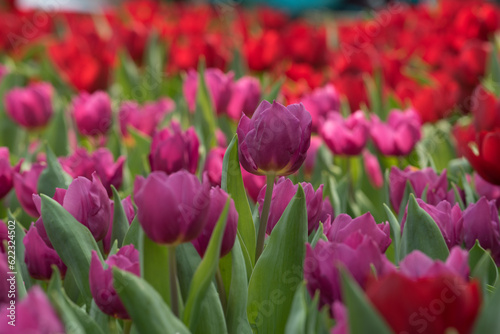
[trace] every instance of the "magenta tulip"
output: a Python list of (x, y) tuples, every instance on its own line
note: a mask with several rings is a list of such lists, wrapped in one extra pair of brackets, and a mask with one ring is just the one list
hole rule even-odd
[(226, 149), (219, 147), (211, 149), (207, 155), (205, 162), (204, 170), (207, 174), (209, 180), (212, 186), (221, 186), (222, 171), (223, 163), (223, 159)]
[(116, 318), (125, 319), (130, 318), (113, 285), (113, 279), (112, 268), (115, 267), (133, 274), (140, 276), (139, 252), (135, 249), (133, 245), (128, 245), (122, 247), (116, 254), (108, 257), (106, 261), (107, 269), (104, 269), (100, 259), (95, 250), (92, 254), (89, 273), (89, 278), (90, 290), (96, 304), (102, 312)]
[(318, 129), (325, 118), (327, 118), (330, 113), (340, 113), (340, 99), (339, 94), (333, 85), (327, 84), (325, 87), (317, 88), (310, 93), (304, 96), (301, 101), (306, 109), (310, 112), (312, 119), (312, 126), (314, 130)]
[(369, 151), (365, 149), (362, 154), (363, 156), (363, 160), (365, 171), (372, 186), (376, 188), (381, 188), (384, 182), (384, 178), (381, 170), (379, 162), (376, 156), (372, 155)]
[(174, 110), (175, 104), (170, 98), (162, 98), (157, 101), (146, 103), (142, 106), (134, 101), (127, 101), (122, 104), (119, 111), (119, 123), (121, 132), (123, 136), (128, 136), (127, 128), (131, 127), (142, 133), (151, 137), (153, 136), (158, 126), (166, 115)]
[(261, 190), (266, 184), (266, 177), (264, 176), (256, 175), (248, 172), (240, 166), (244, 186), (247, 192), (249, 197), (251, 198), (253, 202), (257, 202)]
[[(192, 241), (192, 243), (201, 257), (204, 256), (214, 229), (229, 197), (227, 193), (218, 187), (210, 189), (210, 202), (206, 220), (206, 224), (201, 233), (197, 238)], [(233, 199), (230, 199), (229, 212), (228, 210), (227, 221), (223, 237), (220, 254), (221, 258), (228, 254), (233, 247), (237, 232), (238, 218), (238, 214), (235, 207)]]
[[(104, 253), (107, 254), (111, 251), (112, 244), (111, 240), (113, 228), (114, 208), (114, 202), (110, 201), (111, 208), (110, 223), (108, 231), (104, 239), (102, 240)], [(122, 206), (124, 210), (129, 226), (135, 217), (135, 211), (130, 196), (128, 196), (121, 201)]]
[(193, 127), (184, 132), (180, 129), (180, 124), (176, 122), (171, 122), (171, 130), (166, 128), (159, 132), (154, 136), (151, 144), (151, 148), (149, 156), (149, 160), (152, 171), (162, 171), (168, 174), (171, 174), (180, 170), (185, 169), (191, 173), (195, 173), (197, 169), (199, 157), (199, 142), (198, 137)]
[(369, 136), (369, 122), (365, 117), (363, 111), (359, 110), (352, 114), (345, 120), (340, 113), (330, 113), (328, 117), (320, 128), (320, 134), (326, 144), (334, 154), (351, 156), (360, 154), (365, 146)]
[(248, 172), (259, 175), (272, 174), (285, 176), (296, 172), (305, 160), (307, 151), (310, 145), (311, 129), (311, 117), (302, 104), (293, 104), (286, 107), (275, 101), (271, 104), (264, 100), (259, 106), (251, 119), (243, 115), (238, 125), (237, 132), (239, 143), (239, 156), (241, 164)]
[(54, 265), (58, 268), (62, 276), (64, 277), (67, 268), (55, 250), (47, 246), (40, 236), (33, 222), (30, 228), (23, 239), (23, 243), (25, 247), (25, 256), (24, 260), (26, 264), (30, 276), (39, 280), (49, 280), (51, 277), (53, 272), (52, 267)]
[(206, 222), (206, 216), (209, 208), (210, 186), (207, 179), (202, 185), (194, 175), (183, 170), (170, 175), (160, 172), (153, 172), (145, 179), (139, 175), (136, 179), (134, 186), (134, 200), (137, 206), (137, 217), (146, 235), (155, 242), (172, 246), (195, 239), (202, 231)]
[[(33, 194), (32, 197), (33, 202), (39, 215), (39, 217), (35, 223), (35, 226), (40, 237), (45, 242), (48, 247), (53, 248), (53, 246), (46, 232), (41, 214), (41, 197), (37, 194)], [(54, 193), (53, 199), (62, 206), (66, 192), (66, 189), (56, 188)]]
[(9, 151), (7, 147), (0, 147), (0, 200), (6, 196), (10, 192), (14, 185), (14, 175), (19, 172), (22, 161), (19, 162), (16, 166), (12, 167), (10, 163), (10, 158)]
[(227, 113), (229, 117), (235, 120), (240, 120), (243, 113), (250, 118), (252, 117), (261, 99), (261, 91), (259, 79), (249, 76), (245, 76), (235, 82), (232, 87), (231, 99), (227, 108)]
[(23, 88), (17, 87), (12, 89), (6, 93), (4, 98), (6, 111), (10, 118), (18, 124), (28, 129), (43, 127), (47, 125), (52, 116), (53, 112), (52, 102), (53, 88), (50, 83), (35, 83)]
[(30, 215), (38, 218), (39, 214), (33, 202), (32, 195), (38, 193), (37, 187), (38, 185), (38, 180), (42, 172), (47, 166), (38, 163), (33, 164), (29, 170), (14, 174), (14, 186), (17, 198), (18, 198), (19, 202), (25, 211)]
[(84, 92), (74, 98), (72, 102), (72, 114), (78, 130), (82, 135), (89, 136), (105, 135), (111, 127), (112, 119), (111, 101), (106, 92), (98, 91), (91, 94)]
[(498, 209), (500, 207), (500, 186), (492, 184), (482, 178), (479, 174), (475, 173), (474, 176), (474, 182), (475, 188), (477, 192), (480, 197), (485, 197), (489, 200), (495, 200)]

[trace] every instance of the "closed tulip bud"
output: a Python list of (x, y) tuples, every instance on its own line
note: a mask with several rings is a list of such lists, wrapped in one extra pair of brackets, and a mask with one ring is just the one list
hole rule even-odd
[(421, 125), (420, 118), (416, 112), (412, 109), (409, 109), (403, 112), (398, 110), (391, 110), (388, 117), (387, 123), (381, 122), (379, 118), (375, 115), (372, 116), (372, 121), (370, 134), (373, 141), (378, 150), (384, 155), (397, 156), (404, 156), (409, 154), (413, 149), (421, 137)]
[(14, 175), (19, 172), (22, 161), (19, 162), (16, 166), (12, 167), (10, 163), (9, 155), (9, 151), (7, 147), (0, 147), (0, 200), (6, 196), (10, 192), (13, 187), (14, 183)]
[(227, 110), (228, 116), (235, 120), (239, 120), (243, 114), (250, 118), (252, 117), (261, 99), (261, 92), (260, 83), (258, 79), (248, 76), (244, 76), (233, 84), (231, 98)]
[(72, 102), (72, 115), (75, 121), (78, 130), (82, 135), (89, 136), (105, 135), (111, 126), (112, 118), (111, 101), (106, 92), (98, 91), (91, 94), (83, 91), (80, 95), (75, 97)]
[(259, 175), (264, 175), (270, 173), (283, 176), (291, 174), (297, 171), (305, 160), (307, 151), (310, 145), (311, 131), (311, 117), (302, 104), (293, 104), (286, 107), (275, 101), (271, 104), (264, 100), (259, 106), (251, 119), (243, 115), (238, 125), (237, 132), (239, 143), (239, 156), (241, 164), (248, 172)]
[(137, 217), (146, 235), (155, 242), (172, 246), (195, 239), (201, 232), (205, 224), (207, 211), (209, 207), (209, 196), (210, 186), (207, 180), (203, 184), (193, 175), (183, 170), (170, 175), (160, 172), (153, 172), (145, 179), (139, 175), (136, 179), (134, 186), (134, 200), (137, 206)]
[(380, 166), (379, 162), (376, 156), (372, 155), (366, 148), (363, 152), (363, 159), (365, 170), (369, 180), (373, 187), (378, 188), (382, 188), (384, 180), (382, 172)]
[(33, 202), (32, 195), (38, 193), (37, 187), (39, 178), (42, 172), (46, 167), (46, 166), (39, 163), (36, 163), (32, 165), (30, 170), (14, 174), (14, 186), (17, 198), (18, 198), (19, 202), (25, 211), (30, 215), (34, 217), (38, 217), (39, 213), (36, 208)]
[[(231, 97), (231, 93), (234, 75), (233, 71), (225, 74), (219, 69), (215, 68), (206, 68), (204, 75), (206, 84), (212, 103), (212, 104), (218, 116), (219, 115), (227, 112), (227, 108)], [(198, 73), (193, 70), (188, 71), (186, 79), (183, 84), (183, 91), (188, 107), (191, 112), (195, 111), (198, 88)]]
[[(45, 242), (48, 247), (53, 248), (53, 246), (46, 232), (41, 214), (41, 197), (37, 194), (33, 194), (32, 199), (35, 205), (37, 211), (40, 216), (35, 223), (35, 226), (40, 237)], [(66, 189), (56, 188), (54, 193), (53, 199), (62, 206), (66, 192)]]
[[(298, 190), (298, 184), (294, 185), (290, 179), (280, 178), (274, 187), (266, 232), (270, 234), (284, 212), (287, 206)], [(310, 233), (318, 227), (319, 223), (319, 219), (322, 213), (323, 205), (323, 184), (315, 192), (313, 186), (309, 183), (303, 182), (301, 184), (304, 190), (306, 201), (308, 220), (308, 232)], [(259, 205), (259, 213), (262, 214), (264, 199), (267, 186), (264, 186), (261, 190), (257, 202)]]
[(326, 144), (334, 154), (351, 156), (360, 154), (365, 146), (369, 136), (369, 123), (361, 110), (359, 110), (352, 114), (346, 119), (342, 118), (342, 115), (338, 113), (331, 113), (320, 129), (320, 134)]
[(490, 250), (492, 258), (494, 259), (497, 265), (500, 265), (500, 224), (498, 210), (496, 207), (495, 201), (488, 201), (484, 196), (475, 203), (468, 206), (466, 210), (463, 211), (462, 219), (463, 233), (463, 240), (467, 249), (472, 248), (477, 239), (482, 248)]
[(223, 163), (223, 159), (226, 149), (224, 148), (218, 147), (210, 150), (207, 156), (205, 161), (204, 172), (206, 172), (209, 180), (212, 186), (221, 186), (222, 171)]
[[(197, 238), (192, 241), (192, 243), (199, 254), (202, 258), (204, 256), (214, 229), (229, 197), (227, 193), (218, 187), (210, 189), (210, 202), (206, 220), (206, 224), (201, 233)], [(231, 250), (234, 244), (237, 232), (238, 218), (238, 214), (235, 207), (233, 199), (230, 199), (229, 209), (227, 217), (227, 221), (222, 241), (220, 255), (221, 258), (228, 254)]]
[(122, 104), (119, 111), (119, 122), (121, 132), (124, 136), (128, 136), (127, 128), (131, 127), (144, 134), (149, 136), (153, 136), (158, 126), (166, 115), (175, 109), (175, 104), (170, 98), (162, 98), (157, 101), (146, 103), (141, 106), (136, 101), (127, 101)]
[(151, 145), (151, 150), (149, 156), (149, 160), (152, 171), (162, 171), (169, 174), (185, 169), (191, 173), (195, 173), (198, 165), (199, 155), (199, 139), (193, 127), (184, 132), (180, 129), (180, 124), (176, 122), (171, 122), (171, 130), (166, 128), (156, 134), (153, 138)]
[[(42, 333), (47, 334), (65, 333), (64, 326), (58, 318), (56, 313), (49, 300), (42, 289), (39, 285), (33, 285), (26, 295), (16, 306), (16, 317), (15, 326), (13, 326), (7, 321), (0, 322), (0, 333), (22, 334), (27, 333)], [(0, 312), (1, 319), (10, 319), (11, 310), (5, 305)]]
[(96, 304), (102, 312), (115, 318), (126, 319), (130, 318), (113, 285), (113, 279), (112, 268), (116, 267), (140, 277), (139, 252), (135, 249), (133, 245), (123, 246), (115, 255), (109, 256), (105, 262), (109, 266), (105, 270), (95, 250), (92, 254), (89, 273), (89, 278), (90, 290)]
[(240, 167), (242, 175), (244, 186), (247, 192), (249, 197), (251, 198), (253, 202), (257, 202), (261, 190), (266, 184), (266, 177), (264, 176), (256, 175), (248, 172)]
[(5, 94), (5, 99), (4, 97), (6, 111), (10, 118), (18, 124), (28, 129), (32, 129), (46, 126), (48, 123), (53, 113), (52, 101), (53, 87), (48, 83), (35, 83), (23, 88), (14, 88)]
[(106, 190), (94, 172), (91, 181), (83, 177), (77, 177), (69, 186), (66, 192), (63, 202), (63, 207), (78, 221), (89, 229), (96, 241), (100, 241), (105, 237), (109, 227), (111, 211), (111, 208)]
[(359, 233), (370, 238), (379, 248), (381, 253), (385, 252), (391, 243), (390, 232), (390, 227), (387, 222), (379, 224), (376, 223), (371, 213), (368, 212), (353, 219), (348, 214), (339, 214), (327, 228), (325, 227), (324, 233), (329, 241), (341, 243), (348, 239), (352, 234)]
[(28, 231), (23, 239), (23, 243), (25, 247), (25, 256), (24, 260), (26, 264), (30, 276), (39, 280), (49, 280), (53, 274), (52, 265), (57, 266), (62, 276), (64, 277), (67, 268), (55, 250), (51, 248), (49, 248), (39, 235), (34, 223), (32, 223), (31, 227)]
[(302, 98), (302, 102), (307, 110), (310, 112), (312, 119), (312, 123), (313, 129), (318, 129), (325, 118), (327, 118), (327, 115), (331, 113), (340, 113), (340, 98), (338, 93), (334, 86), (329, 84), (324, 87), (313, 90), (310, 94), (306, 95)]

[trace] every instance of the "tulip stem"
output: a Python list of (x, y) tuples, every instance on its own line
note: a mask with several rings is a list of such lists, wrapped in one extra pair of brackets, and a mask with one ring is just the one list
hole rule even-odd
[(125, 334), (129, 334), (131, 330), (132, 325), (132, 321), (127, 319), (124, 319), (123, 322), (123, 333)]
[(179, 317), (179, 302), (178, 297), (177, 274), (177, 268), (176, 263), (175, 246), (169, 246), (168, 249), (169, 274), (170, 278), (170, 291), (171, 307), (172, 311), (176, 317)]
[(223, 281), (220, 269), (218, 268), (217, 267), (216, 276), (215, 275), (217, 287), (219, 294), (219, 296), (224, 313), (226, 312), (227, 303), (227, 299), (226, 292)]
[(257, 242), (255, 258), (256, 263), (263, 251), (268, 218), (271, 202), (273, 190), (274, 186), (275, 174), (268, 174), (266, 177), (266, 190), (265, 197), (262, 209), (262, 213), (260, 219)]

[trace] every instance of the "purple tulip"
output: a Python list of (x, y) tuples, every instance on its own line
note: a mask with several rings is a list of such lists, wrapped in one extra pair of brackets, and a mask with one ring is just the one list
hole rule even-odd
[(20, 334), (35, 333), (46, 334), (65, 333), (64, 327), (58, 317), (49, 300), (42, 289), (39, 285), (34, 285), (23, 299), (15, 305), (15, 327), (9, 324), (11, 312), (6, 304), (1, 310), (0, 318), (4, 320), (0, 322), (0, 333)]
[(495, 200), (496, 202), (497, 208), (500, 208), (500, 186), (492, 184), (483, 179), (479, 174), (475, 173), (474, 176), (474, 180), (475, 188), (477, 192), (480, 197), (486, 197), (486, 199), (491, 200)]
[(206, 216), (209, 208), (210, 186), (207, 179), (202, 185), (194, 175), (183, 170), (170, 175), (160, 172), (153, 172), (145, 179), (139, 175), (136, 179), (134, 186), (134, 200), (137, 206), (137, 217), (146, 235), (152, 240), (160, 244), (175, 245), (195, 239), (202, 231), (206, 222)]
[(221, 131), (218, 127), (215, 131), (215, 134), (217, 145), (220, 147), (226, 148), (227, 146), (227, 141), (226, 136), (223, 131)]
[(451, 203), (454, 203), (454, 198), (455, 196), (453, 190), (448, 191), (448, 183), (445, 169), (439, 177), (434, 170), (429, 167), (422, 170), (415, 170), (408, 166), (405, 170), (401, 170), (396, 167), (392, 167), (389, 176), (389, 186), (390, 200), (393, 207), (397, 212), (399, 212), (407, 181), (409, 181), (414, 191), (417, 198), (421, 198), (425, 188), (427, 187), (426, 199), (428, 204), (437, 205), (440, 201), (447, 200)]
[(152, 137), (154, 134), (158, 126), (166, 115), (174, 110), (175, 104), (170, 98), (162, 98), (157, 101), (146, 103), (141, 107), (136, 101), (127, 101), (122, 104), (119, 111), (119, 122), (121, 132), (125, 137), (128, 136), (127, 128), (131, 127), (146, 135)]
[(204, 172), (206, 172), (211, 185), (214, 186), (221, 186), (222, 171), (223, 163), (223, 159), (226, 149), (221, 147), (217, 147), (211, 149), (207, 155), (204, 168)]
[(21, 205), (26, 212), (30, 215), (38, 218), (39, 214), (33, 202), (32, 195), (38, 193), (37, 187), (39, 178), (42, 172), (46, 167), (46, 166), (39, 163), (36, 163), (32, 165), (30, 170), (21, 172), (14, 175), (14, 188), (18, 199)]
[(355, 233), (359, 233), (364, 236), (371, 238), (374, 243), (379, 247), (381, 253), (385, 252), (391, 243), (390, 232), (390, 227), (388, 222), (377, 224), (370, 212), (366, 213), (353, 219), (348, 214), (340, 214), (335, 218), (331, 224), (325, 224), (324, 229), (324, 233), (328, 240), (332, 242), (342, 243)]
[(91, 94), (84, 92), (74, 98), (72, 102), (72, 115), (75, 121), (78, 130), (82, 135), (89, 136), (105, 135), (111, 127), (112, 119), (111, 101), (107, 93), (100, 91), (98, 91)]
[(10, 192), (14, 185), (14, 175), (19, 172), (22, 161), (21, 161), (15, 166), (11, 168), (10, 161), (9, 151), (7, 147), (0, 147), (0, 200), (6, 196)]
[(63, 202), (63, 207), (78, 221), (89, 229), (96, 241), (100, 241), (105, 237), (109, 227), (111, 208), (108, 196), (106, 190), (99, 179), (93, 173), (92, 180), (82, 177), (77, 177), (69, 186), (66, 192)]
[[(440, 202), (436, 205), (427, 204), (421, 199), (417, 199), (418, 205), (431, 216), (438, 226), (442, 234), (447, 245), (450, 249), (455, 246), (461, 244), (462, 240), (461, 238), (462, 228), (461, 224), (462, 212), (458, 203), (453, 206), (446, 200)], [(407, 214), (406, 211), (402, 219), (401, 228), (403, 229), (406, 222)]]
[[(41, 238), (49, 248), (54, 248), (46, 232), (41, 214), (41, 197), (37, 194), (33, 194), (32, 197), (33, 202), (39, 215), (39, 217), (35, 223), (35, 227), (38, 229), (38, 233)], [(53, 199), (62, 206), (66, 192), (66, 189), (56, 188), (54, 193)]]
[(308, 176), (310, 177), (312, 175), (314, 168), (316, 164), (318, 151), (321, 146), (323, 142), (323, 141), (320, 137), (316, 136), (312, 136), (311, 138), (310, 145), (309, 149), (308, 149), (306, 158), (304, 162), (304, 173)]
[(331, 219), (335, 218), (334, 214), (334, 210), (328, 197), (327, 197), (323, 199), (322, 205), (321, 212), (318, 218), (319, 222), (322, 222), (324, 226), (331, 223)]
[(464, 280), (469, 281), (469, 275), (468, 252), (462, 249), (458, 246), (454, 246), (451, 250), (446, 262), (443, 262), (439, 260), (433, 260), (423, 253), (417, 250), (414, 251), (407, 255), (399, 264), (401, 273), (409, 277), (414, 279), (434, 277), (438, 277), (443, 274), (448, 274), (461, 276)]
[(306, 280), (308, 290), (312, 297), (318, 289), (320, 293), (320, 306), (327, 305), (331, 305), (333, 302), (341, 300), (341, 286), (340, 282), (339, 265), (347, 269), (360, 286), (364, 287), (367, 279), (374, 268), (378, 276), (382, 275), (390, 271), (394, 270), (394, 266), (387, 260), (378, 247), (369, 236), (364, 236), (359, 232), (355, 232), (341, 243), (319, 240), (314, 250), (309, 243), (306, 246), (306, 257), (304, 263), (304, 279)]
[(387, 123), (383, 123), (376, 115), (372, 115), (371, 137), (375, 145), (380, 152), (385, 155), (398, 156), (404, 156), (409, 154), (413, 149), (421, 137), (421, 123), (418, 115), (413, 109), (409, 109), (403, 112), (399, 110), (391, 110), (388, 117)]
[(181, 131), (180, 124), (176, 122), (171, 122), (171, 130), (166, 128), (159, 132), (154, 136), (151, 144), (151, 148), (149, 156), (149, 160), (152, 171), (162, 171), (168, 174), (171, 174), (180, 170), (185, 169), (191, 173), (195, 173), (197, 169), (199, 157), (199, 142), (198, 137), (193, 127), (189, 128), (185, 133)]
[(33, 222), (30, 228), (23, 239), (23, 243), (25, 247), (25, 256), (24, 260), (26, 264), (30, 276), (39, 280), (49, 280), (53, 274), (52, 265), (57, 266), (62, 276), (64, 277), (67, 268), (55, 250), (47, 246), (40, 236)]
[[(227, 112), (227, 109), (231, 96), (234, 75), (233, 71), (225, 74), (219, 69), (215, 68), (207, 68), (204, 74), (205, 80), (212, 103), (217, 115), (219, 115)], [(196, 99), (198, 87), (198, 73), (193, 70), (189, 70), (186, 79), (183, 84), (183, 92), (190, 112), (194, 112), (196, 107)]]
[(253, 202), (257, 202), (261, 190), (266, 184), (266, 177), (264, 176), (256, 175), (248, 172), (244, 169), (242, 169), (240, 164), (240, 168), (244, 185), (249, 197), (251, 198)]
[[(218, 187), (210, 189), (210, 202), (206, 220), (206, 224), (201, 233), (197, 238), (192, 241), (192, 243), (199, 254), (202, 258), (204, 256), (214, 229), (229, 197), (227, 193)], [(220, 254), (221, 258), (228, 254), (233, 247), (237, 232), (238, 218), (238, 214), (235, 207), (233, 199), (230, 199), (230, 204), (227, 218), (227, 222), (223, 236)]]
[[(270, 234), (284, 212), (287, 206), (298, 190), (298, 184), (293, 184), (291, 180), (283, 177), (278, 180), (273, 189), (271, 204), (267, 226), (266, 233)], [(301, 184), (305, 192), (308, 220), (308, 232), (310, 233), (318, 227), (319, 223), (319, 219), (322, 213), (323, 205), (323, 185), (320, 185), (316, 192), (310, 183), (303, 182)], [(259, 204), (259, 213), (262, 214), (264, 199), (267, 186), (264, 186), (261, 190), (257, 201)]]
[(259, 80), (253, 77), (246, 76), (241, 78), (233, 84), (231, 97), (227, 109), (227, 113), (229, 117), (235, 120), (240, 120), (242, 113), (251, 119), (261, 99), (261, 89)]
[(5, 105), (6, 111), (10, 118), (18, 124), (28, 129), (43, 127), (47, 125), (53, 113), (52, 100), (53, 88), (50, 83), (35, 83), (23, 88), (17, 87), (12, 89), (5, 94)]
[[(109, 254), (110, 250), (111, 250), (112, 244), (111, 240), (113, 227), (114, 209), (114, 202), (110, 201), (111, 208), (110, 223), (108, 231), (104, 239), (102, 240), (103, 244), (103, 249), (105, 254)], [(128, 223), (130, 225), (135, 217), (135, 213), (133, 205), (130, 196), (128, 196), (120, 202), (121, 203), (125, 212)]]
[(462, 219), (463, 230), (462, 234), (466, 249), (472, 248), (477, 239), (482, 248), (491, 250), (491, 255), (497, 265), (500, 265), (500, 223), (495, 201), (488, 201), (484, 196), (475, 203), (468, 206), (463, 212)]
[(320, 129), (320, 134), (326, 144), (334, 154), (351, 156), (360, 154), (365, 146), (369, 136), (369, 122), (365, 117), (363, 111), (359, 110), (352, 114), (345, 120), (340, 113), (331, 113), (323, 124)]
[(291, 174), (297, 171), (305, 160), (307, 151), (310, 145), (311, 131), (311, 117), (302, 104), (293, 104), (286, 107), (275, 101), (271, 104), (266, 101), (262, 101), (251, 119), (243, 115), (238, 125), (237, 132), (239, 143), (239, 156), (241, 164), (248, 172), (259, 175), (270, 173), (283, 176)]
[(312, 118), (312, 126), (314, 130), (320, 128), (321, 122), (331, 113), (340, 113), (340, 98), (338, 93), (334, 86), (328, 83), (325, 87), (317, 88), (310, 93), (304, 96), (301, 100), (305, 107), (310, 113)]
[(107, 265), (107, 269), (104, 269), (102, 264), (96, 251), (92, 251), (89, 275), (90, 290), (96, 304), (102, 312), (116, 318), (125, 319), (130, 318), (113, 285), (113, 279), (112, 268), (115, 267), (133, 274), (140, 276), (139, 252), (135, 249), (133, 245), (123, 246), (115, 255), (109, 256), (105, 262)]
[(377, 188), (381, 188), (384, 182), (384, 178), (382, 173), (378, 159), (373, 155), (366, 149), (362, 152), (365, 170), (369, 180), (373, 187)]

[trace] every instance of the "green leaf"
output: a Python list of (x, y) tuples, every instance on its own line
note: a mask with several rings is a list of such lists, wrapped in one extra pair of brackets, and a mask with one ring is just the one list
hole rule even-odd
[(395, 264), (397, 265), (399, 262), (399, 252), (401, 241), (401, 231), (399, 223), (397, 219), (390, 208), (384, 203), (383, 206), (385, 210), (389, 222), (390, 228), (392, 241), (394, 245), (395, 251)]
[(319, 226), (315, 233), (310, 236), (309, 237), (310, 243), (312, 248), (314, 248), (319, 240), (323, 238), (324, 237), (323, 230), (324, 232), (323, 223), (320, 222)]
[(200, 60), (198, 68), (198, 86), (196, 98), (196, 106), (194, 118), (194, 123), (196, 131), (200, 136), (205, 151), (208, 152), (211, 148), (216, 146), (215, 132), (217, 128), (217, 124), (216, 115), (213, 102), (211, 100), (205, 80), (205, 64), (203, 60)]
[(161, 97), (161, 86), (163, 79), (164, 68), (165, 52), (164, 48), (160, 40), (157, 32), (153, 31), (150, 35), (147, 44), (144, 56), (146, 65), (143, 77), (143, 85), (147, 90), (149, 99), (155, 100)]
[(136, 216), (132, 222), (124, 238), (123, 245), (126, 245), (133, 244), (136, 249), (139, 249), (139, 240), (140, 234), (142, 229), (138, 220), (137, 215)]
[(469, 254), (469, 265), (472, 278), (473, 277), (478, 278), (484, 290), (488, 284), (494, 286), (497, 280), (498, 276), (498, 272), (497, 267), (494, 261), (490, 255), (490, 252), (483, 249), (480, 245), (476, 239), (475, 245), (470, 249)]
[(112, 184), (111, 186), (113, 194), (114, 206), (113, 219), (111, 241), (111, 245), (116, 239), (118, 242), (118, 247), (120, 248), (126, 235), (128, 230), (129, 230), (129, 226), (128, 219), (125, 212), (119, 195), (115, 187)]
[(38, 192), (41, 194), (45, 194), (51, 197), (53, 197), (55, 193), (55, 188), (62, 188), (67, 189), (72, 180), (71, 176), (66, 173), (62, 168), (57, 158), (53, 152), (48, 145), (45, 145), (46, 151), (47, 168), (44, 169), (41, 174), (38, 181)]
[[(66, 123), (64, 106), (60, 105), (58, 109), (54, 114), (53, 118), (50, 124), (45, 133), (44, 138), (46, 138), (47, 142), (49, 146), (57, 156), (66, 156), (69, 152), (67, 124)], [(60, 101), (59, 104), (63, 104)], [(56, 109), (56, 107), (53, 108)]]
[(266, 100), (271, 103), (273, 103), (277, 98), (281, 90), (281, 88), (285, 81), (285, 78), (281, 77), (283, 78), (278, 79), (275, 83), (270, 86), (269, 91), (267, 95), (265, 95), (264, 100)]
[(441, 232), (435, 221), (432, 218), (426, 211), (419, 206), (413, 194), (411, 194), (408, 204), (408, 210), (407, 219), (403, 231), (401, 242), (399, 259), (403, 259), (408, 254), (415, 250), (419, 250), (431, 258), (445, 261), (449, 255), (449, 251)]
[(134, 179), (136, 175), (145, 175), (149, 170), (149, 165), (146, 158), (148, 152), (150, 151), (151, 139), (140, 133), (136, 130), (131, 127), (128, 127), (127, 132), (131, 135), (133, 139), (133, 143), (126, 146), (127, 150), (127, 164), (132, 175)]
[(8, 221), (12, 221), (15, 222), (15, 252), (17, 271), (19, 275), (15, 278), (19, 281), (23, 280), (24, 284), (18, 284), (18, 297), (22, 297), (22, 294), (29, 290), (34, 283), (34, 281), (29, 274), (26, 265), (24, 258), (25, 258), (25, 248), (23, 242), (25, 235), (24, 229), (16, 219), (10, 210), (7, 211), (8, 215)]
[(87, 306), (92, 298), (89, 286), (89, 270), (92, 250), (96, 251), (102, 262), (102, 257), (98, 247), (91, 233), (85, 226), (80, 223), (58, 203), (46, 195), (41, 193), (42, 207), (42, 216), (47, 234), (52, 244), (65, 265), (70, 269), (73, 274), (79, 289), (86, 301)]
[(474, 334), (495, 333), (500, 333), (500, 318), (498, 312), (500, 308), (500, 281), (498, 281), (494, 293), (488, 299), (484, 301), (479, 314), (475, 323), (473, 331)]
[(348, 272), (341, 268), (341, 279), (342, 283), (343, 299), (347, 309), (348, 309), (348, 318), (350, 333), (355, 334), (375, 333), (380, 334), (390, 334), (393, 332), (373, 306), (367, 299), (361, 288), (357, 285)]
[(318, 293), (312, 301), (307, 291), (305, 283), (300, 285), (295, 294), (290, 313), (287, 323), (285, 333), (290, 334), (300, 334), (304, 333), (311, 334), (329, 334), (329, 326), (328, 322), (329, 314), (325, 313), (326, 308), (322, 311), (319, 310), (319, 295)]
[(223, 160), (223, 168), (222, 173), (221, 188), (229, 194), (233, 198), (238, 215), (238, 237), (240, 241), (246, 265), (247, 274), (249, 278), (252, 271), (255, 260), (256, 235), (252, 215), (243, 182), (238, 155), (238, 138), (236, 134), (227, 148)]
[(196, 328), (200, 313), (201, 313), (202, 303), (208, 291), (216, 272), (218, 265), (222, 240), (227, 222), (227, 218), (229, 207), (230, 199), (229, 197), (218, 220), (211, 237), (203, 258), (195, 272), (191, 281), (189, 292), (185, 307), (183, 318), (184, 323), (191, 329)]
[(299, 185), (297, 193), (292, 199), (268, 239), (268, 243), (256, 264), (249, 283), (247, 314), (254, 333), (284, 333), (286, 324), (296, 289), (303, 279), (303, 263), (305, 255), (305, 244), (307, 240), (307, 216), (305, 195), (301, 185)]
[(184, 324), (177, 318), (174, 315), (168, 306), (164, 303), (162, 298), (154, 288), (150, 286), (147, 282), (131, 273), (113, 267), (114, 286), (132, 320), (140, 333), (157, 334), (186, 334), (190, 333)]
[(119, 85), (121, 89), (120, 98), (127, 100), (131, 99), (135, 100), (139, 100), (143, 95), (142, 91), (137, 91), (137, 89), (142, 89), (141, 85), (137, 85), (140, 81), (140, 76), (139, 71), (137, 67), (127, 52), (122, 50), (118, 52), (119, 65), (116, 67), (115, 76), (115, 82)]

